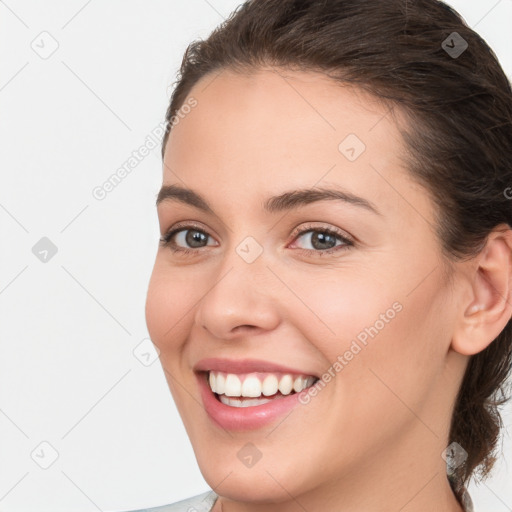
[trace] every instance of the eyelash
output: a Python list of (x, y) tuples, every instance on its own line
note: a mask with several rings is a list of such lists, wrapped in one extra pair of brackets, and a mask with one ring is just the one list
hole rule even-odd
[[(326, 254), (330, 254), (342, 250), (346, 250), (355, 245), (354, 242), (340, 232), (334, 229), (320, 226), (307, 225), (299, 229), (293, 231), (293, 240), (306, 233), (313, 232), (327, 233), (336, 237), (342, 241), (344, 245), (324, 250), (304, 249), (294, 249), (303, 255), (308, 256), (315, 252), (315, 256), (321, 257)], [(171, 240), (174, 235), (182, 231), (193, 230), (201, 233), (209, 237), (212, 236), (198, 226), (192, 224), (176, 225), (159, 239), (162, 247), (168, 247), (175, 253), (185, 256), (190, 256), (196, 254), (201, 249), (207, 247), (192, 249), (182, 248), (177, 246)]]

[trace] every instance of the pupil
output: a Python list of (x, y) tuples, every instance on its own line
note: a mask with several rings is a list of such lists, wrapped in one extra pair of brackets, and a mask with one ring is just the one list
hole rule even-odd
[(205, 234), (200, 232), (196, 231), (189, 230), (186, 236), (186, 240), (189, 245), (193, 247), (195, 247), (194, 243), (196, 242), (200, 242), (202, 237), (203, 242), (205, 238)]
[[(327, 243), (328, 247), (316, 247), (317, 248), (330, 248), (334, 247), (335, 243), (335, 239), (332, 235), (318, 232), (317, 232), (313, 234), (312, 241), (313, 246), (315, 247), (315, 246), (315, 242), (319, 242), (320, 244), (324, 243), (323, 244)], [(331, 242), (334, 242), (334, 245), (330, 244), (325, 240), (331, 239)]]

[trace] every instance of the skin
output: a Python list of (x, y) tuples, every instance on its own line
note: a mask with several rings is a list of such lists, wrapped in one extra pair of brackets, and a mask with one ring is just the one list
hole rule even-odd
[[(171, 131), (164, 157), (163, 185), (178, 184), (196, 190), (213, 206), (215, 216), (176, 201), (162, 202), (157, 209), (161, 235), (179, 222), (194, 221), (209, 236), (191, 257), (175, 254), (167, 247), (159, 247), (147, 294), (146, 319), (150, 335), (158, 349), (169, 387), (194, 449), (202, 475), (219, 496), (213, 512), (304, 511), (461, 511), (446, 476), (446, 464), (441, 455), (448, 444), (448, 433), (454, 402), (469, 356), (482, 350), (500, 333), (511, 316), (511, 230), (497, 230), (490, 235), (487, 247), (475, 258), (453, 266), (451, 283), (444, 277), (448, 267), (433, 229), (435, 208), (426, 190), (412, 180), (399, 156), (404, 147), (395, 123), (383, 105), (363, 91), (342, 86), (315, 72), (288, 72), (267, 68), (245, 75), (224, 70), (217, 76), (205, 76), (189, 93), (199, 102)], [(211, 421), (205, 412), (192, 366), (204, 357), (255, 358), (284, 363), (322, 376), (365, 328), (373, 325), (397, 301), (403, 307), (311, 401), (267, 427), (245, 432), (227, 432)], [(266, 213), (261, 205), (266, 198), (295, 188), (340, 187), (372, 202), (382, 215), (339, 201), (321, 201), (286, 212)], [(352, 247), (336, 241), (338, 251), (318, 256), (325, 248), (311, 240), (312, 231), (292, 237), (293, 229), (310, 223), (321, 232), (323, 228), (337, 229), (355, 241)], [(340, 142), (351, 132), (364, 142), (366, 150), (352, 163), (338, 149)], [(263, 253), (249, 265), (235, 250), (248, 235), (261, 245)], [(261, 459), (248, 469), (236, 454), (249, 441), (262, 453)], [(173, 238), (181, 248), (199, 247), (187, 245), (184, 232)]]

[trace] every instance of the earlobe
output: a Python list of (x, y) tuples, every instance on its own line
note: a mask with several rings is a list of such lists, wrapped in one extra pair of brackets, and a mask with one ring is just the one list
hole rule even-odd
[(472, 263), (471, 271), (468, 275), (471, 289), (471, 300), (461, 303), (460, 318), (452, 338), (451, 348), (462, 355), (474, 355), (485, 349), (503, 330), (511, 318), (512, 314), (512, 231), (508, 225), (501, 225), (489, 234), (486, 245)]

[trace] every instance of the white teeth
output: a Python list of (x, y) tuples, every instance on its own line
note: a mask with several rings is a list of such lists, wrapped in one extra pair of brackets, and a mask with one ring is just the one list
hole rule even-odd
[[(215, 375), (215, 392), (219, 394), (223, 394), (225, 391), (225, 375), (221, 373), (219, 373)], [(214, 374), (210, 371), (210, 375)]]
[(225, 382), (225, 386), (224, 393), (227, 396), (241, 396), (241, 382), (238, 376), (234, 374), (227, 374)]
[[(245, 397), (256, 398), (262, 396), (270, 396), (275, 395), (278, 391), (283, 395), (288, 395), (293, 392), (299, 392), (313, 384), (316, 379), (315, 377), (303, 375), (294, 377), (290, 374), (264, 374), (260, 373), (244, 374), (233, 374), (214, 371), (210, 371), (208, 378), (209, 385), (213, 392), (226, 397)], [(244, 400), (244, 403), (249, 403), (254, 401)], [(265, 403), (260, 400), (258, 403)]]
[(302, 377), (300, 376), (299, 376), (294, 380), (293, 387), (293, 388), (295, 392), (300, 392), (303, 388), (304, 381)]
[(262, 386), (262, 391), (265, 396), (269, 396), (275, 394), (278, 390), (278, 380), (276, 376), (274, 375), (268, 375), (264, 380)]
[(262, 405), (268, 402), (272, 401), (272, 399), (259, 398), (255, 398), (243, 400), (237, 397), (231, 398), (224, 395), (219, 395), (219, 399), (223, 404), (235, 407), (248, 407)]
[(291, 375), (287, 374), (286, 373), (281, 379), (279, 383), (279, 389), (281, 393), (286, 395), (290, 393), (293, 387), (293, 381)]
[(245, 397), (259, 397), (261, 394), (261, 383), (259, 379), (255, 376), (247, 376), (243, 382), (241, 390), (241, 395)]
[(215, 374), (214, 376), (213, 372), (210, 372), (209, 375), (209, 383), (211, 390), (215, 393), (217, 392), (217, 388)]

